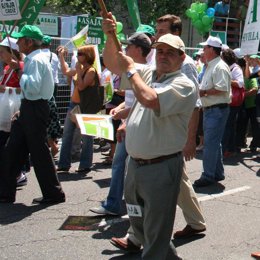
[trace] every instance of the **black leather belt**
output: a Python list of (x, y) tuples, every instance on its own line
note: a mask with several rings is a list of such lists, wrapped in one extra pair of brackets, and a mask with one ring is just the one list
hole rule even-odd
[(24, 98), (20, 100), (22, 101), (20, 102), (29, 103), (43, 102), (47, 102), (48, 100), (43, 99), (33, 100), (29, 100), (25, 98)]
[(228, 104), (226, 103), (219, 103), (221, 104), (216, 104), (211, 106), (205, 107), (203, 108), (207, 110), (208, 109), (214, 108), (218, 108), (222, 109), (228, 107)]
[(173, 154), (157, 157), (158, 158), (148, 159), (132, 158), (138, 165), (139, 163), (139, 166), (143, 166), (146, 165), (159, 163), (165, 161), (165, 160), (173, 158), (178, 156), (181, 155), (182, 152), (178, 152)]

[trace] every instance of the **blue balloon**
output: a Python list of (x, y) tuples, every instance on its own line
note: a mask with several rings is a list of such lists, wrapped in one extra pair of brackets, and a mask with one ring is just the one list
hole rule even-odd
[(210, 17), (214, 17), (215, 13), (215, 9), (213, 8), (208, 8), (206, 12), (206, 14)]

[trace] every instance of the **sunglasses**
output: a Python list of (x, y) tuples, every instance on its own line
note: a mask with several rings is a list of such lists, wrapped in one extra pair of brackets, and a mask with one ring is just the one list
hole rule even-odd
[(79, 52), (78, 51), (77, 56), (84, 56), (86, 54)]

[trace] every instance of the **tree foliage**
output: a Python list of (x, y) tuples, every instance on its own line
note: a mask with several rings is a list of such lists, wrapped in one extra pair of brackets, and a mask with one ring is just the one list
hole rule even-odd
[[(148, 24), (156, 20), (156, 18), (168, 13), (178, 15), (182, 15), (187, 8), (186, 1), (180, 0), (137, 0), (139, 8), (141, 20), (142, 23), (146, 23)], [(84, 14), (89, 13), (93, 15), (99, 15), (99, 8), (98, 4), (96, 0), (47, 0), (46, 3), (47, 8), (48, 6), (58, 14), (64, 14), (71, 15)], [(120, 10), (124, 9), (127, 13), (127, 6), (125, 0), (104, 0), (108, 10), (114, 12), (115, 16), (120, 15), (120, 14), (115, 13), (116, 10)]]
[(187, 8), (186, 1), (180, 0), (138, 0), (138, 3), (140, 15), (142, 23), (147, 24), (156, 21), (157, 18), (166, 14), (172, 14), (180, 16), (181, 15), (185, 12), (186, 8)]

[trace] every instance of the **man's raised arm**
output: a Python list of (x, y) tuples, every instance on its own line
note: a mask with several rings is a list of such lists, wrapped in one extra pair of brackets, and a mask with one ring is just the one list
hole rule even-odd
[(111, 12), (108, 12), (108, 17), (103, 19), (102, 26), (102, 28), (104, 32), (107, 36), (105, 47), (103, 54), (103, 60), (105, 65), (109, 70), (115, 74), (120, 75), (120, 70), (119, 66), (118, 59), (116, 58), (118, 51), (114, 42), (113, 37), (112, 35), (115, 30), (116, 32), (116, 23), (113, 17)]

